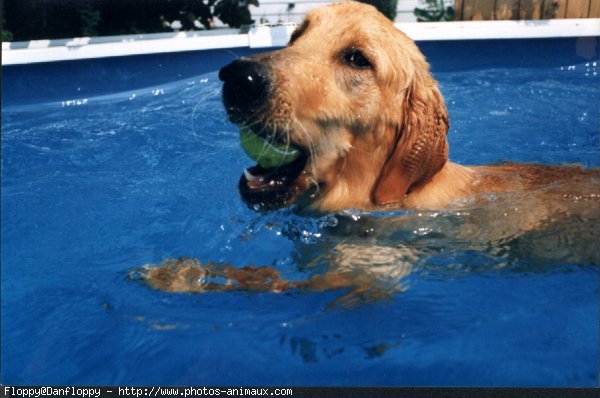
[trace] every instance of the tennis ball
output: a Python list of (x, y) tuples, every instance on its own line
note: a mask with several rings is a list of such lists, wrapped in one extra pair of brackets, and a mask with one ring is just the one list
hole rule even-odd
[(273, 168), (291, 163), (301, 155), (301, 151), (291, 145), (279, 144), (275, 144), (256, 134), (251, 130), (244, 126), (240, 126), (240, 135), (241, 145), (247, 155), (264, 168)]

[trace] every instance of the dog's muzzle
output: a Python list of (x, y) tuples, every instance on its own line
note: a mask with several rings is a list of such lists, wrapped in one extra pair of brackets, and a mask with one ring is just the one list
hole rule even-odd
[[(260, 135), (268, 140), (277, 140), (278, 132), (264, 128), (264, 121), (271, 111), (269, 104), (273, 89), (271, 76), (268, 68), (262, 63), (247, 59), (241, 58), (222, 68), (219, 73), (219, 78), (224, 82), (222, 92), (222, 99), (230, 121), (237, 124), (242, 128), (252, 130), (252, 134)], [(277, 165), (258, 165), (247, 168), (241, 176), (239, 182), (239, 191), (244, 201), (252, 208), (259, 211), (287, 207), (293, 203), (301, 190), (298, 181), (307, 163), (308, 157), (306, 152), (298, 148), (302, 152), (295, 160)]]
[(223, 89), (223, 102), (230, 119), (233, 123), (242, 123), (251, 118), (254, 113), (265, 104), (271, 92), (270, 75), (268, 69), (261, 63), (254, 61), (243, 59), (238, 59), (224, 67), (219, 72), (219, 78), (224, 82)]

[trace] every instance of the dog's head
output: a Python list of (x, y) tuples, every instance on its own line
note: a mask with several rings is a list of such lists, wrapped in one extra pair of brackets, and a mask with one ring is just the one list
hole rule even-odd
[(290, 145), (301, 150), (302, 155), (290, 164), (270, 169), (258, 166), (247, 169), (240, 181), (240, 190), (247, 203), (263, 203), (269, 207), (287, 205), (298, 200), (320, 210), (339, 210), (345, 208), (373, 209), (382, 206), (402, 206), (403, 198), (414, 188), (425, 182), (441, 169), (447, 159), (446, 133), (448, 129), (447, 111), (440, 93), (423, 56), (414, 43), (373, 7), (359, 3), (349, 2), (325, 7), (312, 11), (292, 35), (287, 47), (281, 50), (239, 59), (221, 69), (219, 76), (224, 82), (223, 101), (231, 122), (249, 127), (255, 133), (273, 142)]

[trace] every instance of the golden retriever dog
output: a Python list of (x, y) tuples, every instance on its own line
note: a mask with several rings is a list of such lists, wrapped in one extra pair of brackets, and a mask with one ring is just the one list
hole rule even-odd
[[(248, 202), (278, 199), (285, 205), (295, 202), (320, 211), (329, 212), (351, 208), (368, 210), (409, 209), (449, 209), (464, 202), (485, 201), (487, 194), (527, 191), (561, 180), (586, 183), (589, 178), (598, 176), (598, 171), (583, 171), (577, 167), (565, 168), (512, 164), (497, 166), (467, 167), (448, 161), (447, 135), (449, 119), (444, 101), (423, 55), (412, 40), (393, 26), (392, 22), (371, 6), (355, 2), (346, 2), (313, 10), (295, 31), (286, 49), (237, 60), (220, 70), (220, 78), (224, 81), (223, 98), (230, 121), (248, 126), (261, 136), (302, 149), (305, 155), (291, 165), (272, 170), (255, 167), (248, 170), (239, 182), (242, 193)], [(597, 187), (587, 183), (588, 195), (597, 193)]]
[[(552, 166), (508, 163), (486, 166), (463, 166), (449, 161), (446, 135), (449, 127), (449, 118), (443, 98), (426, 61), (416, 44), (373, 7), (358, 2), (345, 2), (313, 10), (294, 32), (286, 48), (237, 60), (221, 69), (219, 76), (223, 83), (223, 101), (230, 120), (273, 142), (300, 149), (302, 155), (290, 164), (276, 168), (251, 167), (240, 177), (239, 188), (245, 201), (270, 208), (295, 204), (300, 208), (323, 212), (334, 212), (349, 209), (376, 211), (399, 209), (418, 210), (449, 210), (478, 206), (479, 212), (466, 227), (457, 232), (466, 240), (480, 238), (482, 225), (498, 217), (498, 207), (486, 214), (486, 202), (510, 198), (511, 209), (520, 208), (519, 215), (509, 218), (495, 233), (508, 235), (542, 228), (558, 214), (576, 214), (597, 220), (600, 207), (600, 170), (586, 170), (578, 166)], [(335, 260), (331, 271), (303, 282), (284, 282), (274, 269), (248, 267), (242, 269), (212, 265), (205, 268), (193, 260), (172, 261), (167, 267), (151, 268), (147, 276), (151, 286), (170, 291), (195, 291), (241, 289), (278, 291), (305, 286), (318, 290), (353, 285), (357, 290), (370, 284), (341, 270), (361, 253), (365, 254), (365, 247), (345, 244)], [(225, 277), (230, 283), (212, 287), (195, 283), (199, 275)], [(366, 252), (374, 256), (399, 255), (371, 244)], [(403, 263), (410, 264), (412, 256), (402, 254)]]

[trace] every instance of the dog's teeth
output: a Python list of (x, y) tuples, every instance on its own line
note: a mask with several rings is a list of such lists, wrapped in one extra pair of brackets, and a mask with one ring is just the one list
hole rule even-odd
[(248, 169), (244, 169), (244, 175), (247, 181), (250, 182), (254, 181), (254, 180), (258, 178), (252, 174)]

